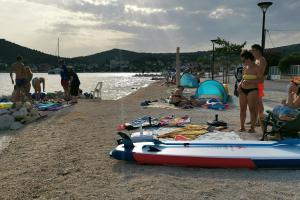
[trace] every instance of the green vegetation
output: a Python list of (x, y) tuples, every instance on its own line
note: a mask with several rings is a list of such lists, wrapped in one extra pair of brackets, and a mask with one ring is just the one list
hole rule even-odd
[(300, 53), (292, 53), (294, 54), (290, 54), (285, 56), (281, 59), (279, 63), (279, 67), (282, 73), (283, 72), (287, 72), (289, 69), (291, 65), (299, 65), (300, 63)]

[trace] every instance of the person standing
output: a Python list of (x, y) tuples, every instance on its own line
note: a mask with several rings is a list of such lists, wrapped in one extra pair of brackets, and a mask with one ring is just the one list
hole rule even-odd
[(257, 44), (255, 44), (251, 46), (251, 52), (255, 58), (255, 63), (258, 67), (259, 77), (261, 77), (261, 81), (258, 84), (258, 103), (257, 107), (258, 111), (258, 118), (259, 122), (262, 118), (263, 120), (264, 112), (263, 100), (264, 92), (264, 76), (267, 64), (266, 60), (263, 56), (263, 50), (261, 46)]
[(240, 108), (240, 121), (241, 127), (239, 131), (243, 132), (244, 130), (245, 132), (245, 125), (247, 106), (249, 107), (250, 114), (251, 128), (247, 131), (250, 133), (254, 133), (255, 131), (255, 124), (257, 120), (257, 115), (258, 117), (257, 111), (258, 87), (259, 86), (257, 86), (260, 81), (260, 71), (259, 67), (255, 64), (255, 59), (251, 52), (247, 51), (248, 50), (243, 50), (241, 54), (241, 59), (244, 66), (242, 79), (238, 87), (239, 98)]
[[(25, 99), (25, 95), (26, 77), (26, 72), (25, 67), (22, 61), (23, 61), (23, 58), (21, 56), (17, 56), (16, 61), (17, 62), (13, 63), (11, 68), (10, 75), (12, 83), (14, 86), (13, 98), (12, 98), (14, 102), (18, 102), (26, 100)], [(14, 81), (13, 77), (13, 73), (15, 73), (16, 76)]]
[(33, 75), (33, 74), (29, 66), (27, 66), (25, 67), (26, 75), (26, 81), (25, 90), (25, 94), (29, 100), (30, 98), (31, 100), (30, 92), (31, 86), (31, 82)]
[(69, 88), (70, 78), (69, 73), (64, 61), (65, 60), (61, 60), (60, 59), (59, 64), (61, 68), (60, 77), (61, 75), (61, 84), (63, 88), (64, 92), (64, 96), (65, 100), (69, 101), (70, 99), (70, 86)]
[(70, 79), (70, 93), (72, 97), (71, 103), (78, 103), (78, 95), (79, 91), (80, 81), (77, 74), (73, 69), (73, 67), (69, 66), (68, 67), (68, 71)]
[(41, 86), (42, 83), (43, 87), (43, 92), (45, 92), (45, 78), (41, 77), (36, 77), (32, 79), (32, 85), (34, 89), (35, 93), (35, 98), (36, 100), (40, 100), (41, 96), (41, 91), (42, 93)]

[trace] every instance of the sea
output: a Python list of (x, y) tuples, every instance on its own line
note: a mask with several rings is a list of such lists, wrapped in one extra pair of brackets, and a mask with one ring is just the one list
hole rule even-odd
[[(80, 88), (85, 92), (90, 92), (94, 90), (98, 82), (102, 82), (102, 89), (101, 91), (102, 95), (102, 99), (107, 100), (116, 100), (123, 97), (140, 88), (148, 85), (152, 82), (151, 77), (134, 77), (135, 73), (78, 73), (79, 78), (81, 83)], [(60, 75), (58, 74), (38, 73), (34, 73), (34, 77), (44, 77), (46, 81), (45, 91), (48, 92), (62, 91), (63, 89), (60, 83)], [(13, 89), (13, 85), (10, 78), (9, 73), (0, 73), (0, 96), (8, 96), (12, 94)], [(34, 93), (33, 88), (31, 88), (31, 92)]]
[[(85, 92), (90, 92), (94, 90), (98, 82), (102, 82), (102, 89), (101, 91), (102, 95), (102, 99), (107, 100), (116, 100), (121, 98), (139, 89), (140, 88), (148, 86), (150, 83), (155, 82), (149, 77), (145, 77), (135, 76), (134, 77), (135, 73), (78, 73), (79, 78), (81, 82), (80, 88)], [(58, 74), (51, 75), (47, 73), (34, 73), (34, 77), (45, 77), (45, 91), (48, 92), (63, 91), (62, 87), (60, 83), (60, 75)], [(11, 81), (9, 73), (0, 73), (0, 96), (11, 96), (13, 89), (13, 85)], [(3, 149), (7, 147), (13, 136), (11, 135), (10, 131), (0, 131), (0, 154)], [(34, 92), (32, 88), (30, 92)]]

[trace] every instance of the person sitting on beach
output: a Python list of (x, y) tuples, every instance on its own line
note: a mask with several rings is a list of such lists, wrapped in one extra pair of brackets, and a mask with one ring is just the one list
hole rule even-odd
[[(275, 106), (272, 111), (274, 115), (276, 115), (280, 120), (285, 121), (291, 121), (297, 118), (300, 114), (299, 107), (300, 109), (300, 84), (295, 82), (291, 81), (288, 88), (288, 98), (283, 100), (282, 99), (282, 104), (280, 105)], [(274, 137), (269, 137), (272, 139), (280, 140), (281, 139), (280, 134), (275, 134)], [(263, 122), (261, 127), (263, 132), (265, 131), (265, 127)], [(262, 120), (266, 120), (266, 116), (265, 115), (262, 119)]]
[(257, 115), (258, 110), (257, 110), (258, 88), (258, 83), (260, 83), (262, 78), (259, 76), (261, 75), (260, 71), (258, 67), (255, 63), (255, 59), (252, 53), (244, 49), (241, 53), (241, 59), (244, 66), (242, 79), (238, 87), (239, 100), (240, 106), (240, 119), (241, 127), (239, 131), (243, 132), (244, 130), (245, 132), (245, 126), (246, 114), (247, 106), (249, 107), (250, 115), (251, 127), (248, 132), (250, 133), (254, 133), (255, 131), (255, 126), (257, 119), (258, 113)]
[(40, 97), (41, 93), (41, 84), (43, 84), (43, 93), (45, 90), (45, 78), (41, 77), (36, 77), (32, 79), (32, 85), (34, 89), (35, 93), (35, 98), (36, 100), (40, 100), (41, 96)]
[(27, 99), (31, 99), (30, 92), (31, 86), (31, 82), (33, 75), (33, 74), (29, 66), (27, 66), (25, 67), (26, 73), (26, 80), (25, 91), (25, 95), (29, 98)]
[[(25, 99), (25, 92), (26, 78), (26, 74), (25, 67), (22, 61), (24, 59), (20, 56), (17, 56), (16, 60), (18, 60), (14, 63), (13, 63), (11, 68), (10, 75), (12, 83), (13, 85), (14, 83), (14, 90), (12, 100), (13, 102), (17, 102), (24, 101)], [(16, 73), (15, 82), (13, 78), (13, 73)]]
[(288, 89), (288, 98), (287, 100), (283, 100), (282, 104), (287, 106), (291, 108), (300, 108), (300, 84), (295, 82), (292, 80)]
[(183, 96), (184, 87), (182, 86), (178, 86), (176, 91), (172, 94), (170, 99), (170, 103), (175, 105), (176, 106), (180, 106), (184, 105), (189, 102), (187, 98)]

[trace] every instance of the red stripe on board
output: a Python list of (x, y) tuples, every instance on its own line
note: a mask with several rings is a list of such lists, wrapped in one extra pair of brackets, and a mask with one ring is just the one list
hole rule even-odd
[(144, 154), (134, 153), (134, 159), (140, 164), (166, 165), (188, 166), (194, 167), (213, 168), (244, 168), (255, 169), (256, 167), (254, 163), (251, 159), (241, 158), (218, 158), (196, 157), (188, 157), (176, 156), (158, 155)]

